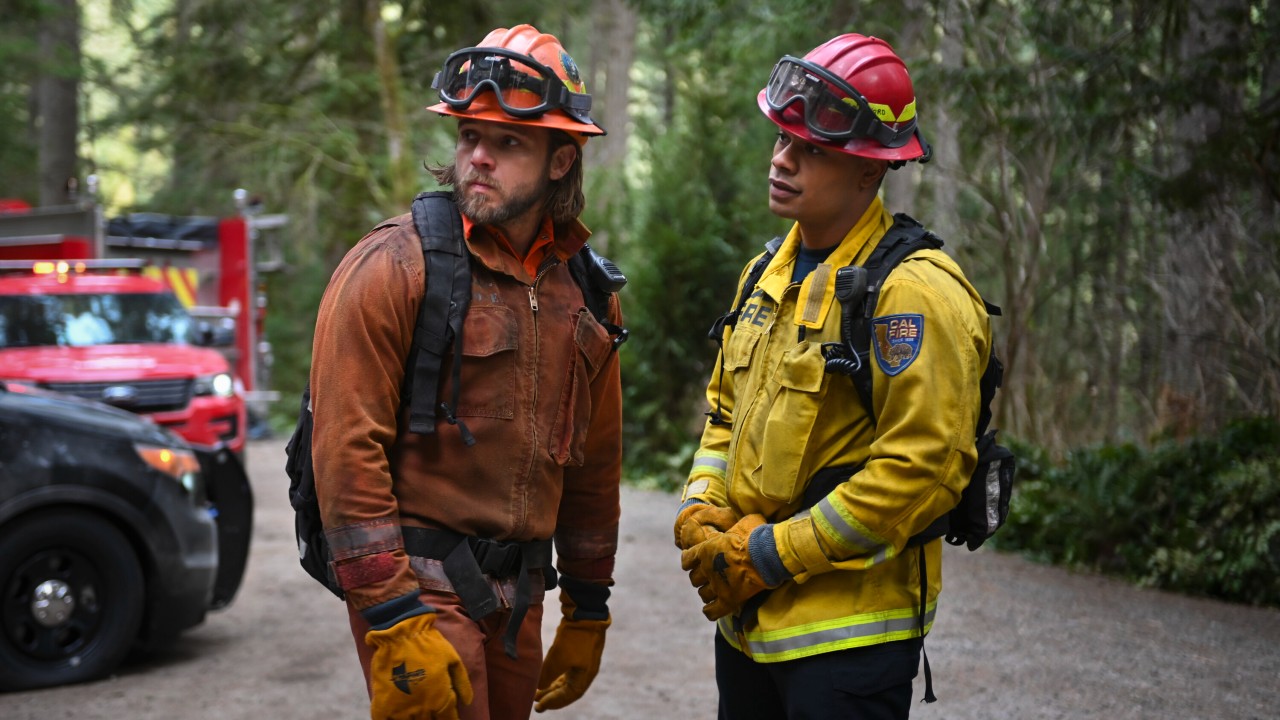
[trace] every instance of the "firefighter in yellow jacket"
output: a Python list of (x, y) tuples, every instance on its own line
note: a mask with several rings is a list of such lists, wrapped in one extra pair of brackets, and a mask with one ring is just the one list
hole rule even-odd
[[(867, 413), (849, 377), (826, 372), (822, 345), (841, 341), (841, 304), (835, 297), (836, 269), (865, 262), (894, 221), (877, 195), (886, 172), (930, 154), (916, 125), (914, 89), (904, 63), (884, 40), (846, 33), (799, 57), (783, 56), (757, 102), (779, 129), (768, 176), (770, 210), (795, 223), (722, 338), (719, 366), (707, 389), (710, 412), (675, 522), (675, 540), (709, 619), (716, 622), (716, 668), (721, 720), (768, 718), (907, 718), (924, 635), (932, 625), (941, 583), (941, 540), (910, 546), (907, 541), (955, 505), (975, 466), (980, 379), (988, 358), (992, 332), (982, 299), (949, 256), (933, 249), (908, 256), (886, 279), (870, 322), (874, 418)], [(841, 480), (814, 497), (818, 478), (847, 467)]]

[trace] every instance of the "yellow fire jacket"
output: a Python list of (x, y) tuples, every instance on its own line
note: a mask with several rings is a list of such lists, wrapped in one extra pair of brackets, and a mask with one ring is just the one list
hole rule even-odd
[[(760, 662), (775, 662), (920, 636), (920, 559), (924, 557), (927, 575), (926, 632), (931, 625), (941, 584), (941, 540), (904, 551), (907, 540), (955, 505), (976, 464), (975, 433), (979, 407), (979, 379), (988, 360), (992, 331), (982, 300), (955, 263), (943, 251), (921, 250), (902, 262), (887, 278), (872, 320), (873, 424), (848, 377), (825, 373), (821, 344), (840, 341), (841, 306), (834, 294), (835, 271), (846, 264), (865, 262), (894, 220), (877, 199), (829, 258), (798, 285), (790, 280), (799, 245), (799, 229), (793, 227), (733, 326), (723, 334), (722, 371), (713, 372), (706, 398), (729, 424), (706, 424), (683, 498), (733, 508), (741, 515), (760, 513), (770, 522), (777, 555), (790, 578), (769, 593), (752, 617), (726, 616), (718, 624), (727, 641)], [(820, 469), (842, 465), (861, 466), (859, 470), (809, 509), (800, 506), (809, 479)]]

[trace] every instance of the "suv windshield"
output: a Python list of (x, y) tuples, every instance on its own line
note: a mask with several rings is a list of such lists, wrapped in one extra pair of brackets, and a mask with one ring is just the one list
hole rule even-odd
[(176, 297), (162, 293), (132, 293), (128, 294), (67, 294), (36, 296), (0, 296), (0, 348), (39, 346), (89, 346), (109, 344), (155, 343), (186, 343), (192, 330), (192, 319)]

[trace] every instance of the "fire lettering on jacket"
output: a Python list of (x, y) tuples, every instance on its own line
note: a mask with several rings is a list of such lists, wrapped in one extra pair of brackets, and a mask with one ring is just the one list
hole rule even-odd
[(763, 297), (763, 291), (757, 290), (749, 299), (738, 320), (738, 324), (750, 324), (757, 327), (765, 327), (773, 311), (773, 306), (761, 303), (759, 299)]

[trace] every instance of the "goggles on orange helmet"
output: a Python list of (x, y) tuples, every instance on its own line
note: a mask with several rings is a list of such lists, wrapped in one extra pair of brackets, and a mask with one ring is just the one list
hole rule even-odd
[(897, 148), (906, 145), (916, 132), (916, 125), (913, 119), (904, 128), (895, 130), (882, 121), (865, 97), (841, 78), (822, 67), (806, 60), (786, 55), (775, 65), (767, 85), (765, 95), (768, 106), (779, 114), (798, 101), (803, 107), (803, 120), (808, 130), (824, 139), (835, 141), (866, 137), (874, 140), (886, 147)]
[[(527, 55), (497, 47), (473, 47), (459, 50), (451, 54), (433, 80), (432, 88), (438, 90), (440, 99), (455, 110), (466, 110), (483, 90), (490, 89), (504, 113), (517, 118), (533, 118), (558, 108), (576, 120), (590, 124), (591, 95), (570, 91), (553, 70)], [(517, 68), (516, 64), (526, 67), (530, 72)]]

